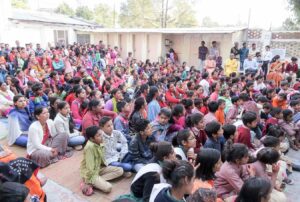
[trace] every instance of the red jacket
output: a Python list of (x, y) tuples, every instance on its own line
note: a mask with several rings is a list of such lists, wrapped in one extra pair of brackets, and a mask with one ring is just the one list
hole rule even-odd
[(180, 99), (177, 99), (175, 96), (177, 95), (174, 96), (172, 92), (171, 93), (169, 89), (168, 91), (166, 91), (165, 97), (167, 102), (169, 102), (171, 104), (176, 104), (180, 103)]
[(254, 149), (254, 148), (251, 142), (251, 136), (250, 129), (244, 126), (242, 126), (238, 128), (238, 134), (234, 141), (236, 143), (240, 143), (245, 144), (248, 148), (249, 149)]

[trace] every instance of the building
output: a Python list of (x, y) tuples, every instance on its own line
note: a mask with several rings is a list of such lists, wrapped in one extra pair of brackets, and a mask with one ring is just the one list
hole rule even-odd
[(14, 47), (16, 39), (20, 41), (21, 45), (23, 45), (30, 42), (34, 44), (39, 42), (45, 48), (50, 42), (52, 45), (57, 44), (68, 44), (79, 41), (86, 41), (90, 39), (83, 38), (87, 35), (77, 35), (74, 29), (89, 29), (91, 30), (102, 27), (97, 24), (78, 18), (69, 17), (65, 15), (61, 15), (59, 14), (46, 12), (29, 10), (24, 10), (11, 8), (11, 1), (7, 0), (0, 0), (0, 31), (0, 42), (4, 43), (8, 43)]
[(234, 28), (226, 27), (224, 28), (218, 27), (216, 28), (194, 28), (156, 29), (108, 29), (104, 28), (92, 29), (75, 29), (77, 35), (86, 36), (85, 38), (90, 40), (85, 42), (93, 43), (97, 43), (101, 40), (107, 45), (114, 46), (118, 46), (121, 52), (121, 57), (127, 57), (128, 52), (132, 52), (135, 58), (143, 60), (149, 59), (152, 61), (159, 61), (163, 58), (170, 48), (173, 48), (178, 55), (180, 62), (187, 61), (189, 65), (198, 65), (198, 49), (203, 39), (206, 43), (206, 46), (210, 49), (212, 41), (216, 41), (220, 51), (220, 55), (225, 59), (229, 57), (231, 47), (232, 47), (235, 41), (241, 42), (246, 39), (247, 29), (245, 28)]

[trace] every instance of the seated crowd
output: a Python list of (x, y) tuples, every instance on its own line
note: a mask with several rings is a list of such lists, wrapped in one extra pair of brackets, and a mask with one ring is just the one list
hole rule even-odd
[[(0, 158), (0, 166), (11, 168), (15, 161), (19, 160), (31, 165), (30, 175), (24, 180), (13, 180), (0, 176), (0, 199), (8, 201), (10, 196), (3, 194), (8, 189), (16, 188), (13, 193), (24, 201), (28, 194), (38, 196), (40, 201), (45, 201), (45, 194), (41, 190), (42, 180), (37, 178), (35, 170), (39, 167), (43, 168), (72, 156), (75, 149), (84, 153), (80, 166), (81, 186), (82, 193), (88, 196), (93, 194), (95, 189), (108, 193), (114, 188), (109, 181), (121, 177), (130, 177), (132, 173), (136, 173), (130, 186), (130, 193), (116, 197), (116, 201), (149, 201), (154, 202), (171, 201), (229, 201), (236, 202), (255, 201), (259, 202), (276, 201), (287, 201), (287, 197), (283, 192), (286, 185), (292, 185), (294, 181), (288, 178), (292, 171), (300, 171), (300, 166), (286, 156), (290, 149), (298, 151), (300, 147), (300, 93), (297, 89), (300, 85), (291, 75), (273, 69), (279, 66), (283, 68), (296, 64), (294, 56), (291, 63), (281, 63), (276, 55), (270, 63), (270, 70), (265, 74), (262, 67), (239, 74), (226, 65), (222, 68), (222, 64), (201, 68), (187, 67), (185, 61), (181, 66), (173, 49), (167, 55), (166, 60), (162, 63), (136, 61), (130, 52), (125, 61), (121, 58), (117, 46), (113, 50), (102, 43), (94, 45), (84, 45), (76, 44), (43, 50), (40, 45), (34, 50), (31, 44), (27, 44), (26, 48), (5, 46), (0, 52), (0, 111), (3, 117), (8, 117), (8, 144), (26, 147), (27, 154), (26, 159), (13, 158), (8, 160)], [(210, 55), (205, 64), (214, 64), (216, 59)], [(25, 184), (26, 180), (39, 181), (35, 186)], [(230, 54), (230, 60), (235, 60), (237, 55)], [(10, 175), (8, 170), (3, 176)]]

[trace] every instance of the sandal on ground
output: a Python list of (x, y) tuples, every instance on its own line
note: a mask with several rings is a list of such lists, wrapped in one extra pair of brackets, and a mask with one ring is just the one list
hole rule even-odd
[(52, 164), (53, 164), (59, 161), (60, 160), (59, 157), (56, 157), (50, 160), (51, 165)]
[(80, 185), (80, 188), (83, 194), (87, 196), (90, 196), (94, 193), (93, 188), (91, 185), (85, 184), (83, 181)]
[(66, 151), (64, 155), (64, 157), (69, 158), (74, 154), (74, 151)]
[(286, 184), (291, 185), (295, 184), (294, 183), (294, 181), (288, 178), (286, 178), (282, 181)]
[(63, 155), (59, 155), (58, 158), (59, 160), (63, 160), (67, 158)]

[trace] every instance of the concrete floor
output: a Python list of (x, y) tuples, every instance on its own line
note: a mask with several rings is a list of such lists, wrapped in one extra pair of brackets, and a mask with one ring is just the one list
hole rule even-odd
[[(46, 176), (49, 179), (44, 187), (48, 198), (48, 202), (109, 202), (113, 200), (120, 195), (123, 194), (129, 193), (131, 181), (132, 181), (133, 177), (127, 179), (123, 178), (118, 179), (112, 182), (113, 186), (113, 191), (109, 194), (105, 194), (100, 191), (95, 190), (95, 192), (91, 197), (87, 197), (82, 194), (80, 190), (80, 183), (81, 181), (79, 171), (80, 163), (82, 159), (83, 151), (76, 151), (72, 157), (58, 162), (49, 166), (49, 167), (40, 170), (39, 176), (40, 175)], [(298, 196), (300, 191), (300, 172), (293, 172), (290, 177), (296, 183), (293, 185), (287, 185), (285, 192), (288, 198), (289, 202), (300, 202), (300, 197)], [(26, 149), (16, 146), (8, 147), (6, 139), (2, 139), (0, 142), (1, 145), (8, 148), (15, 153), (18, 157), (26, 157)], [(288, 155), (293, 161), (300, 164), (300, 151), (296, 152), (291, 150)], [(6, 133), (6, 131), (3, 132), (3, 128), (2, 126), (0, 132)]]

